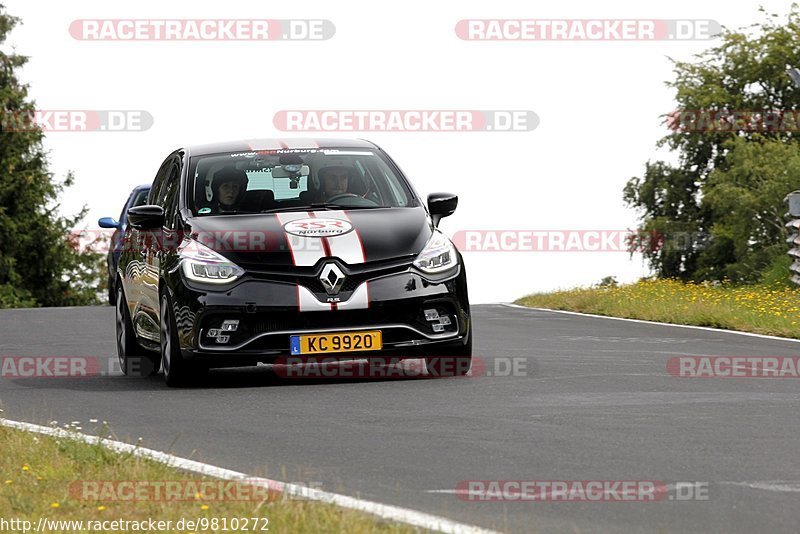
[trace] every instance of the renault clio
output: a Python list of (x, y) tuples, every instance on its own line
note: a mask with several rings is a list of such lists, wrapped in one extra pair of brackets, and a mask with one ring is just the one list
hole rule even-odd
[(448, 237), (437, 228), (441, 219), (454, 213), (459, 199), (454, 194), (434, 193), (424, 203), (395, 162), (380, 148), (369, 141), (320, 139), (235, 142), (180, 148), (167, 157), (156, 174), (146, 204), (130, 208), (116, 278), (116, 337), (121, 368), (128, 374), (156, 374), (161, 368), (168, 386), (188, 384), (212, 368), (274, 363), (283, 357), (385, 358), (394, 361), (409, 358), (423, 358), (431, 375), (463, 375), (469, 370), (472, 353), (472, 332), (464, 260)]

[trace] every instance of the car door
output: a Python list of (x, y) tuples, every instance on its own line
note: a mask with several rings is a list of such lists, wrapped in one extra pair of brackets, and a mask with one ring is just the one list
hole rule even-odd
[[(130, 288), (126, 287), (126, 294), (130, 306), (133, 310), (131, 315), (137, 336), (152, 343), (159, 343), (158, 302), (158, 279), (157, 264), (154, 265), (154, 257), (158, 249), (161, 233), (161, 229), (149, 230), (141, 230), (131, 227), (128, 234), (133, 244), (126, 272)], [(162, 164), (155, 178), (148, 197), (147, 204), (161, 205), (166, 182), (170, 171), (173, 158), (169, 156)]]

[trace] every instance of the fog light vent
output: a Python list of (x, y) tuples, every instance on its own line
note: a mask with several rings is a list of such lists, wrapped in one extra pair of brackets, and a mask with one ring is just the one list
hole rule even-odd
[(425, 319), (425, 321), (429, 323), (430, 327), (434, 333), (443, 333), (448, 331), (448, 327), (453, 324), (455, 319), (445, 313), (446, 310), (441, 310), (434, 308), (423, 310)]
[(239, 320), (226, 320), (222, 323), (221, 330), (228, 332), (233, 332), (237, 330), (239, 325)]
[(425, 309), (424, 312), (425, 318), (427, 322), (439, 321), (439, 314), (437, 310), (435, 309)]

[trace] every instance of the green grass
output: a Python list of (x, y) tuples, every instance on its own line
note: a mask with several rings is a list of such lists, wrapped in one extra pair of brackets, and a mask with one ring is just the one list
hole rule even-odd
[[(66, 438), (56, 438), (0, 427), (0, 518), (31, 520), (35, 528), (40, 517), (58, 520), (148, 520), (172, 520), (174, 525), (179, 519), (220, 518), (268, 518), (269, 532), (319, 532), (396, 533), (418, 532), (415, 528), (383, 521), (373, 516), (322, 503), (284, 498), (279, 493), (258, 501), (250, 500), (204, 500), (196, 495), (189, 500), (171, 501), (150, 499), (138, 500), (88, 500), (81, 498), (81, 492), (70, 491), (70, 485), (78, 481), (207, 481), (216, 480), (191, 475), (147, 459), (111, 451), (99, 445), (89, 444)], [(237, 532), (246, 530), (233, 530), (229, 529), (196, 529), (195, 532)], [(250, 528), (249, 532), (261, 532), (262, 520), (257, 531)], [(174, 528), (168, 532), (179, 532)]]
[(730, 284), (706, 284), (684, 283), (673, 280), (644, 280), (633, 284), (575, 289), (528, 295), (516, 301), (520, 305), (680, 324), (712, 327), (794, 338), (800, 338), (800, 288), (762, 285), (738, 286)]

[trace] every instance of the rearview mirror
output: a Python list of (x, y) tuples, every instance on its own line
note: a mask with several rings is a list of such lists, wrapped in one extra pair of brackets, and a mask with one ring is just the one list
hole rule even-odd
[(143, 205), (135, 207), (129, 209), (127, 213), (128, 221), (130, 225), (137, 229), (153, 229), (163, 227), (165, 218), (163, 208), (157, 205)]
[(111, 217), (103, 217), (98, 220), (98, 224), (100, 228), (116, 229), (120, 227), (120, 223)]
[(453, 214), (458, 204), (458, 196), (454, 194), (441, 192), (439, 193), (432, 193), (428, 195), (428, 209), (435, 227), (437, 227), (441, 219)]
[(310, 174), (310, 170), (309, 165), (291, 164), (280, 166), (275, 166), (271, 171), (272, 178), (285, 178), (307, 176)]

